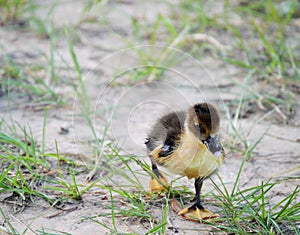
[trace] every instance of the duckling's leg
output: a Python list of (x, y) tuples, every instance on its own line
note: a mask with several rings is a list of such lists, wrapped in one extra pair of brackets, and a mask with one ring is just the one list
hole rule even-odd
[[(198, 178), (195, 180), (196, 200), (195, 204), (187, 208), (182, 209), (178, 214), (189, 220), (199, 222), (202, 220), (216, 218), (218, 217), (218, 215), (211, 212), (203, 207), (201, 203), (201, 190), (203, 183), (204, 178)], [(174, 208), (178, 207), (178, 205), (171, 206)]]
[(166, 187), (168, 184), (167, 178), (159, 171), (156, 164), (152, 158), (151, 160), (152, 166), (152, 170), (155, 175), (156, 175), (159, 180), (159, 181), (153, 177), (151, 177), (149, 184), (150, 191), (153, 192), (167, 191), (167, 189)]

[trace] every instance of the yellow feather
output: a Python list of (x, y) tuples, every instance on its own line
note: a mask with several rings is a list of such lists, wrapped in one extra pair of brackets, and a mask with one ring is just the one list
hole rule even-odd
[(200, 177), (206, 177), (213, 173), (220, 165), (224, 161), (224, 157), (223, 153), (218, 156), (216, 156), (209, 151), (206, 146), (202, 141), (198, 140), (192, 133), (187, 130), (181, 139), (181, 142), (177, 149), (170, 155), (166, 157), (158, 157), (162, 147), (163, 146), (159, 146), (149, 153), (153, 157), (157, 162), (157, 163), (163, 166), (172, 173), (180, 175), (186, 176), (190, 179)]

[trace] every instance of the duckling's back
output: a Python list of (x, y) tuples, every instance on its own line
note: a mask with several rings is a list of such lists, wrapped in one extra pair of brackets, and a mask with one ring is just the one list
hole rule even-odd
[(147, 141), (145, 143), (149, 152), (150, 152), (159, 146), (165, 146), (164, 154), (171, 154), (176, 148), (176, 147), (180, 141), (181, 136), (184, 130), (184, 125), (186, 117), (186, 112), (182, 111), (177, 112), (173, 112), (163, 116), (154, 124), (148, 135)]

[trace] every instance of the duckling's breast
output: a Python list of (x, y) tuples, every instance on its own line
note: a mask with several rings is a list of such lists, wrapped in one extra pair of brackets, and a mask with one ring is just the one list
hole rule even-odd
[(159, 154), (155, 154), (155, 151), (149, 154), (157, 161), (157, 163), (163, 166), (172, 173), (188, 177), (189, 179), (194, 178), (202, 177), (206, 177), (212, 174), (220, 165), (224, 161), (224, 157), (223, 153), (214, 155), (213, 153), (208, 150), (207, 146), (197, 139), (190, 135), (184, 135), (179, 146), (177, 148), (172, 154), (166, 157), (159, 157)]

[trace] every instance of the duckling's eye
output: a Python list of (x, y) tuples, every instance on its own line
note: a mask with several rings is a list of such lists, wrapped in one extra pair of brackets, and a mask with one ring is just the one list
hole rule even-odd
[(205, 133), (205, 129), (198, 123), (194, 123), (194, 125), (201, 133)]

